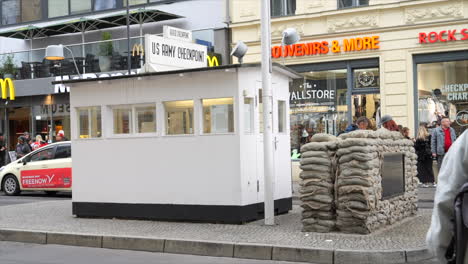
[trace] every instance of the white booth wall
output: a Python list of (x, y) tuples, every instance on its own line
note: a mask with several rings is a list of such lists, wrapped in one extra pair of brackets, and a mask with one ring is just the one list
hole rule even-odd
[[(70, 91), (72, 130), (73, 164), (73, 200), (74, 214), (80, 215), (78, 206), (84, 202), (88, 208), (94, 204), (136, 204), (140, 205), (155, 204), (169, 205), (244, 206), (263, 203), (263, 136), (260, 132), (261, 108), (259, 103), (261, 84), (260, 67), (234, 66), (221, 69), (189, 70), (169, 73), (106, 79), (98, 81), (70, 81)], [(289, 81), (294, 74), (275, 65), (272, 78), (274, 94), (273, 129), (275, 141), (275, 200), (291, 201), (291, 177), (289, 129), (289, 119), (288, 110), (283, 116), (283, 132), (278, 132), (278, 100), (284, 101), (286, 109), (289, 109)], [(112, 105), (156, 104), (156, 133), (147, 135), (113, 135)], [(221, 98), (234, 97), (234, 132), (222, 134), (203, 134), (202, 99)], [(194, 130), (192, 135), (166, 135), (164, 102), (176, 100), (194, 100)], [(77, 108), (95, 106), (101, 107), (102, 119), (102, 137), (81, 139), (78, 132)], [(253, 99), (252, 132), (246, 132), (246, 120), (244, 101), (245, 97)], [(111, 216), (108, 214), (91, 216)]]

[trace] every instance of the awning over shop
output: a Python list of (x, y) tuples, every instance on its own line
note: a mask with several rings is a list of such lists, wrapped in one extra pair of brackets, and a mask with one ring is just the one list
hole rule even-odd
[[(0, 30), (0, 36), (23, 39), (30, 39), (46, 37), (55, 35), (75, 33), (82, 33), (87, 31), (98, 30), (126, 25), (126, 11), (123, 10), (118, 11), (96, 14), (78, 18), (70, 19), (57, 20), (49, 22), (40, 22), (33, 25), (23, 26), (7, 27)], [(130, 18), (129, 20), (130, 24), (140, 24), (141, 27), (143, 23), (158, 22), (173, 19), (181, 18), (181, 16), (164, 12), (149, 7), (145, 8), (133, 9), (129, 11)]]

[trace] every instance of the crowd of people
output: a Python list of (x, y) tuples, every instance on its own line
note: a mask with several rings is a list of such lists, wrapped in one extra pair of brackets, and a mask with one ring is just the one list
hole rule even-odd
[[(19, 137), (18, 137), (15, 151), (17, 160), (31, 152), (47, 145), (48, 145), (49, 141), (48, 136), (44, 139), (39, 133), (33, 140), (31, 137), (29, 132), (25, 132)], [(5, 141), (4, 135), (0, 132), (0, 167), (6, 165), (6, 157), (7, 147)], [(60, 130), (56, 135), (54, 142), (68, 141), (63, 130)]]

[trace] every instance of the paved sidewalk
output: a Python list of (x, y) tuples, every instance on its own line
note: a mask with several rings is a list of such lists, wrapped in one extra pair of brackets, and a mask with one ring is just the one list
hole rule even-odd
[(399, 250), (425, 248), (424, 238), (430, 223), (430, 210), (421, 209), (419, 215), (404, 221), (389, 228), (370, 235), (353, 235), (333, 233), (329, 234), (309, 233), (301, 233), (300, 208), (296, 205), (291, 213), (277, 217), (278, 226), (262, 226), (263, 222), (259, 221), (243, 225), (234, 225), (151, 221), (104, 219), (90, 219), (76, 218), (71, 215), (71, 201), (53, 201), (0, 207), (0, 229), (8, 229), (89, 234), (174, 239), (201, 240), (240, 243), (252, 243), (298, 247), (351, 250)]

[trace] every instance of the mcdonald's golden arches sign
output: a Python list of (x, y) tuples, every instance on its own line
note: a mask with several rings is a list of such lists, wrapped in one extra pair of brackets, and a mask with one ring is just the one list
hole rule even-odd
[(8, 97), (8, 91), (10, 100), (15, 100), (15, 89), (13, 81), (9, 78), (4, 78), (6, 79), (0, 79), (0, 85), (1, 89), (2, 99), (7, 99)]

